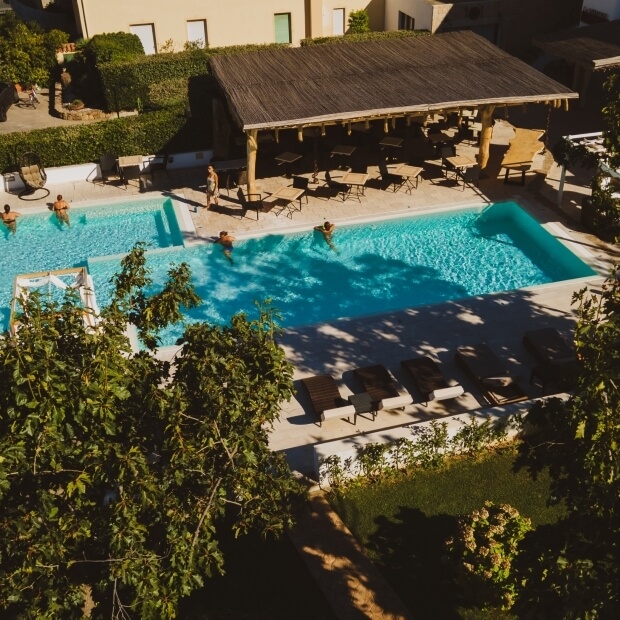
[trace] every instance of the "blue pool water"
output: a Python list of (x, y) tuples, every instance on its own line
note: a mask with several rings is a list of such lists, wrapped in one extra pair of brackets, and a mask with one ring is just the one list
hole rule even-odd
[(73, 208), (69, 212), (71, 227), (62, 226), (52, 213), (29, 214), (25, 213), (18, 219), (16, 235), (11, 234), (5, 226), (0, 226), (0, 254), (3, 264), (3, 271), (0, 283), (0, 323), (2, 330), (8, 327), (14, 275), (86, 265), (89, 257), (127, 253), (137, 241), (144, 241), (155, 248), (159, 248), (182, 244), (182, 238), (174, 214), (171, 200), (163, 201), (159, 198), (136, 201), (120, 204)]
[[(163, 283), (170, 263), (188, 262), (193, 274), (193, 281), (204, 304), (188, 312), (188, 319), (227, 323), (234, 313), (244, 311), (255, 317), (254, 301), (270, 297), (281, 314), (283, 327), (298, 326), (348, 317), (372, 314), (593, 275), (594, 271), (543, 228), (515, 203), (507, 202), (481, 208), (338, 227), (332, 238), (338, 252), (329, 249), (320, 232), (310, 231), (292, 234), (274, 234), (235, 242), (232, 265), (226, 260), (219, 245), (173, 248), (150, 252), (148, 262), (155, 283)], [(119, 260), (89, 260), (89, 269), (94, 278), (99, 304), (105, 305), (110, 293), (109, 279), (119, 268)], [(162, 344), (173, 344), (182, 331), (178, 326), (165, 334)]]

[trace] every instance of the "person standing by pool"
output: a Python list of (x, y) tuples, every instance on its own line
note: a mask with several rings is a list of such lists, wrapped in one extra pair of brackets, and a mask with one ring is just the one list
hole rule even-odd
[(68, 215), (69, 205), (63, 198), (62, 195), (59, 194), (56, 201), (53, 205), (53, 210), (55, 213), (57, 218), (61, 223), (65, 223), (70, 227), (70, 223)]
[(16, 231), (16, 218), (21, 215), (19, 212), (11, 211), (11, 207), (6, 203), (4, 206), (4, 212), (1, 214), (3, 222), (7, 228), (11, 231), (14, 235)]
[(314, 227), (314, 229), (322, 233), (324, 237), (327, 244), (335, 251), (337, 250), (332, 241), (332, 234), (335, 229), (336, 225), (333, 223), (328, 222), (330, 221), (325, 221), (323, 225)]
[(212, 165), (209, 165), (207, 170), (206, 187), (206, 205), (207, 211), (210, 207), (211, 199), (217, 207), (218, 204), (219, 194), (219, 178)]
[(223, 252), (227, 259), (232, 263), (234, 261), (232, 260), (233, 242), (237, 239), (233, 236), (229, 235), (228, 231), (220, 231), (219, 238), (214, 242), (221, 244), (223, 248)]

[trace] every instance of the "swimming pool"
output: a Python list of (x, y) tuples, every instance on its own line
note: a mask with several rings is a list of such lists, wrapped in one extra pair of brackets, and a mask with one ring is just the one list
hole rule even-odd
[(0, 323), (3, 330), (8, 327), (13, 282), (15, 275), (71, 267), (86, 266), (88, 257), (105, 256), (127, 253), (137, 241), (144, 241), (154, 248), (168, 247), (182, 244), (182, 237), (173, 212), (172, 201), (152, 198), (124, 203), (72, 208), (69, 212), (71, 227), (61, 225), (55, 215), (48, 211), (41, 213), (23, 213), (17, 223), (17, 231), (14, 236), (5, 226), (0, 226), (0, 254), (3, 258), (3, 275), (0, 285)]
[[(203, 301), (201, 307), (187, 311), (188, 319), (227, 323), (234, 313), (243, 311), (255, 317), (254, 301), (270, 297), (281, 314), (283, 327), (299, 326), (349, 317), (368, 315), (502, 291), (506, 291), (593, 275), (595, 271), (574, 254), (514, 202), (421, 216), (412, 216), (378, 222), (339, 226), (333, 238), (337, 251), (330, 249), (319, 232), (310, 231), (288, 234), (271, 234), (236, 242), (232, 265), (226, 260), (219, 245), (163, 249), (147, 253), (155, 282), (162, 282), (171, 263), (188, 262), (192, 271), (194, 284)], [(95, 283), (99, 305), (105, 305), (110, 293), (109, 279), (118, 269), (120, 260), (116, 259), (91, 259), (88, 264)], [(182, 331), (179, 326), (165, 333), (162, 344), (173, 344)]]

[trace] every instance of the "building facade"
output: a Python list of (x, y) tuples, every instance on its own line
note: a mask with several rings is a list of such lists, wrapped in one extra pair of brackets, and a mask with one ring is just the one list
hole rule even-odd
[(228, 0), (177, 0), (173, 3), (163, 2), (128, 2), (124, 0), (73, 0), (73, 9), (79, 36), (89, 38), (97, 34), (117, 32), (132, 32), (139, 36), (148, 55), (162, 50), (171, 51), (182, 51), (188, 42), (195, 45), (213, 47), (248, 44), (289, 43), (297, 45), (302, 38), (338, 35), (346, 32), (349, 12), (366, 8), (370, 16), (371, 30), (384, 30), (385, 0)]

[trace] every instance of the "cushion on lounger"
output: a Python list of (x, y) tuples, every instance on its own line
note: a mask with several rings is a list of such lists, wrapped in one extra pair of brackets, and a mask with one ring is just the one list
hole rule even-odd
[(434, 391), (429, 394), (429, 400), (440, 400), (456, 398), (464, 393), (464, 388), (460, 385), (457, 385), (439, 389)]
[(324, 421), (328, 419), (347, 417), (355, 414), (355, 406), (351, 405), (344, 406), (326, 410), (323, 411), (321, 415), (321, 420)]
[(496, 377), (485, 377), (481, 379), (481, 384), (491, 387), (505, 387), (513, 383), (513, 378), (508, 376), (498, 376)]
[(383, 399), (379, 404), (379, 409), (393, 409), (402, 407), (403, 408), (407, 405), (413, 402), (411, 395), (406, 395), (402, 396), (398, 396)]

